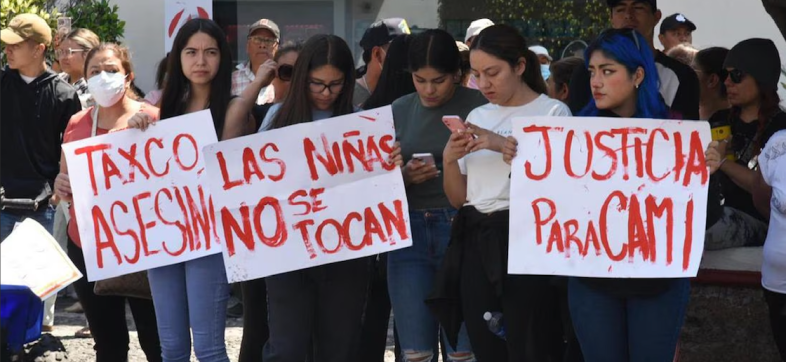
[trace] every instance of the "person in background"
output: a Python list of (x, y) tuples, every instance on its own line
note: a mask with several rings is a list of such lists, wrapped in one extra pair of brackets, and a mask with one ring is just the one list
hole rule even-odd
[[(460, 55), (454, 39), (444, 30), (428, 30), (413, 37), (408, 54), (408, 67), (416, 92), (395, 100), (392, 105), (396, 134), (402, 145), (402, 156), (408, 161), (402, 171), (406, 188), (414, 246), (388, 253), (388, 283), (402, 354), (402, 362), (431, 361), (437, 349), (440, 325), (423, 302), (434, 288), (434, 280), (450, 240), (450, 224), (457, 211), (451, 205), (442, 187), (442, 159), (440, 151), (445, 148), (451, 132), (442, 122), (442, 117), (451, 115), (465, 119), (472, 110), (488, 102), (479, 91), (460, 86), (461, 68)], [(455, 345), (442, 340), (442, 346), (447, 352), (447, 361), (475, 361), (465, 327), (463, 328)], [(431, 160), (414, 156), (423, 153), (431, 154)]]
[(302, 41), (284, 43), (279, 49), (274, 59), (278, 67), (277, 69), (276, 76), (271, 83), (274, 89), (275, 98), (273, 103), (281, 103), (289, 92), (290, 82), (292, 78), (293, 74), (294, 65), (303, 47), (303, 43)]
[(727, 97), (727, 90), (725, 84), (728, 74), (723, 65), (729, 49), (720, 47), (712, 47), (699, 51), (695, 56), (692, 65), (698, 76), (700, 87), (700, 120), (707, 120), (714, 114), (719, 111), (727, 109), (730, 107)]
[[(644, 37), (645, 42), (637, 43), (637, 49), (644, 47), (649, 47), (658, 67), (659, 89), (661, 96), (669, 108), (670, 118), (676, 119), (693, 120), (699, 120), (699, 92), (698, 79), (695, 73), (689, 66), (669, 57), (654, 47), (654, 30), (661, 17), (661, 12), (657, 9), (657, 0), (606, 0), (609, 7), (612, 27), (616, 29), (635, 29)], [(575, 72), (570, 84), (570, 92), (569, 105), (575, 114), (585, 107), (592, 98), (589, 73), (586, 67), (581, 67)]]
[(364, 33), (359, 44), (363, 51), (362, 58), (365, 65), (358, 69), (356, 84), (354, 88), (353, 99), (353, 104), (357, 107), (361, 107), (375, 89), (379, 80), (390, 42), (397, 36), (406, 34), (410, 34), (410, 30), (405, 20), (401, 18), (390, 18), (377, 21), (372, 24)]
[(86, 108), (92, 105), (86, 82), (84, 72), (86, 54), (100, 43), (99, 37), (90, 30), (82, 28), (76, 28), (66, 35), (61, 41), (55, 52), (60, 63), (63, 73), (59, 73), (62, 79), (72, 85), (76, 89), (82, 103), (82, 107)]
[[(246, 49), (249, 59), (247, 62), (238, 65), (236, 70), (232, 73), (232, 95), (239, 96), (247, 86), (253, 82), (259, 67), (268, 60), (272, 60), (275, 56), (280, 42), (280, 31), (278, 25), (270, 19), (261, 19), (250, 26), (247, 38)], [(256, 100), (256, 104), (263, 104), (272, 103), (275, 98), (274, 89), (266, 86), (261, 90)]]
[(163, 82), (166, 76), (168, 59), (169, 53), (167, 53), (159, 62), (157, 66), (155, 82), (156, 89), (149, 92), (145, 95), (144, 100), (147, 103), (153, 105), (158, 106), (159, 104), (164, 86)]
[[(453, 222), (450, 245), (442, 265), (441, 281), (428, 301), (446, 327), (448, 337), (455, 340), (457, 317), (465, 322), (475, 356), (479, 362), (560, 361), (564, 352), (558, 292), (551, 284), (549, 276), (531, 276), (507, 274), (509, 216), (510, 168), (501, 154), (506, 143), (505, 137), (511, 134), (512, 118), (532, 116), (571, 116), (566, 105), (545, 95), (546, 90), (537, 56), (527, 48), (526, 41), (514, 27), (496, 24), (483, 30), (472, 43), (470, 55), (473, 73), (478, 80), (479, 89), (490, 103), (472, 110), (467, 116), (467, 132), (452, 132), (443, 152), (444, 191), (451, 205), (460, 209)], [(484, 317), (487, 312), (501, 312), (505, 318), (506, 339), (500, 338), (490, 331)], [(454, 315), (451, 310), (460, 310), (461, 316)], [(457, 289), (455, 284), (444, 281), (457, 280)]]
[(668, 54), (669, 50), (681, 44), (687, 43), (692, 44), (692, 32), (697, 29), (696, 25), (680, 13), (675, 13), (663, 19), (661, 23), (658, 38), (660, 42), (664, 47), (663, 52)]
[[(336, 362), (357, 361), (363, 311), (368, 285), (368, 258), (358, 258), (284, 273), (267, 277), (269, 338), (264, 348), (263, 359), (270, 362), (303, 362), (313, 351), (313, 360), (321, 362)], [(271, 130), (353, 113), (355, 109), (352, 103), (355, 71), (351, 51), (344, 40), (334, 35), (319, 34), (307, 40), (295, 64), (289, 93), (283, 103), (274, 105), (267, 114)], [(388, 161), (401, 165), (401, 159), (397, 144)]]
[(553, 59), (546, 48), (540, 45), (530, 46), (529, 49), (537, 55), (540, 63), (540, 68), (544, 81), (548, 80), (550, 76), (550, 65)]
[[(468, 47), (471, 47), (472, 42), (479, 33), (486, 28), (495, 25), (490, 19), (482, 18), (484, 19), (479, 19), (472, 22), (471, 23), (466, 32), (464, 42)], [(469, 79), (467, 82), (467, 87), (473, 89), (478, 89), (476, 77), (471, 73)]]
[[(199, 362), (229, 362), (225, 344), (226, 310), (229, 297), (229, 286), (221, 253), (148, 270), (148, 277), (158, 320), (158, 326), (164, 362), (186, 362), (190, 360), (193, 334), (193, 350)], [(232, 99), (231, 90), (232, 59), (231, 52), (224, 33), (218, 24), (209, 19), (195, 18), (186, 22), (177, 33), (169, 56), (161, 103), (160, 119), (165, 119), (209, 109), (218, 138), (222, 140), (222, 131), (230, 109), (238, 108), (239, 98)], [(129, 127), (146, 130), (155, 119), (139, 112), (129, 123)]]
[(461, 61), (461, 74), (460, 85), (467, 87), (471, 76), (471, 67), (469, 59), (470, 51), (468, 46), (462, 42), (456, 40), (456, 44), (459, 50), (460, 57)]
[(558, 60), (550, 65), (550, 76), (547, 80), (548, 97), (558, 100), (562, 102), (567, 102), (569, 95), (569, 86), (572, 74), (574, 73), (577, 68), (584, 66), (584, 59), (577, 57), (569, 57)]
[(729, 51), (723, 65), (728, 75), (725, 80), (726, 94), (732, 108), (718, 111), (709, 118), (710, 124), (729, 124), (731, 128), (731, 138), (718, 142), (713, 142), (708, 148), (708, 152), (714, 152), (722, 156), (724, 161), (719, 165), (719, 172), (725, 200), (722, 217), (717, 224), (708, 229), (705, 239), (705, 249), (712, 250), (743, 246), (760, 246), (764, 244), (768, 228), (765, 215), (759, 214), (754, 205), (752, 195), (756, 187), (754, 182), (758, 168), (758, 159), (761, 149), (775, 132), (786, 128), (786, 115), (779, 106), (780, 99), (777, 93), (780, 75), (780, 57), (777, 49), (771, 40), (754, 38), (740, 42)]
[[(138, 100), (137, 95), (129, 88), (134, 75), (128, 49), (112, 43), (104, 43), (96, 46), (84, 57), (85, 66), (83, 71), (86, 76), (89, 93), (94, 97), (96, 104), (74, 115), (64, 133), (64, 143), (72, 142), (126, 128), (129, 119), (139, 112), (143, 112), (154, 118), (158, 116), (158, 109)], [(126, 302), (131, 309), (141, 347), (149, 362), (162, 361), (161, 350), (153, 302), (145, 299), (115, 296), (101, 296), (94, 293), (95, 282), (88, 282), (86, 278), (82, 278), (73, 283), (91, 329), (97, 362), (127, 361), (129, 346), (129, 334), (126, 318)], [(68, 256), (83, 275), (87, 275), (79, 231), (74, 209), (70, 208), (68, 228)], [(66, 161), (63, 153), (60, 163), (60, 172), (55, 183), (55, 188), (58, 195), (64, 202), (72, 202), (72, 194)]]
[[(0, 79), (0, 87), (3, 93), (0, 109), (0, 141), (2, 158), (0, 162), (1, 185), (5, 198), (0, 215), (0, 242), (10, 235), (15, 225), (29, 218), (39, 222), (48, 232), (53, 233), (55, 213), (49, 202), (58, 203), (57, 197), (53, 200), (52, 188), (59, 170), (60, 150), (62, 135), (70, 118), (82, 108), (78, 92), (55, 73), (47, 69), (45, 56), (47, 47), (52, 43), (52, 32), (45, 20), (34, 14), (20, 14), (11, 19), (7, 27), (0, 32), (0, 39), (3, 43), (7, 64)], [(46, 333), (53, 331), (54, 296), (45, 302), (45, 318), (42, 329)]]
[(698, 53), (698, 49), (697, 49), (688, 43), (682, 43), (672, 47), (668, 52), (667, 50), (666, 55), (680, 62), (689, 66), (693, 64), (694, 57)]

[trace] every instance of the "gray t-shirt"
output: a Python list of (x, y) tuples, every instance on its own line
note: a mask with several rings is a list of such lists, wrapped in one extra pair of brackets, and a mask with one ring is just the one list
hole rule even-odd
[[(487, 99), (478, 91), (458, 86), (453, 97), (441, 107), (427, 108), (422, 105), (417, 93), (410, 94), (402, 97), (393, 102), (392, 106), (397, 138), (401, 144), (402, 155), (405, 163), (411, 159), (413, 154), (420, 153), (431, 153), (434, 157), (438, 169), (442, 171), (442, 156), (444, 148), (450, 136), (450, 131), (442, 122), (442, 117), (446, 115), (456, 115), (465, 120), (470, 111), (487, 103)], [(410, 185), (406, 190), (410, 209), (416, 210), (451, 207), (443, 189), (443, 179), (441, 174), (439, 177), (419, 184)]]
[(353, 93), (353, 97), (352, 102), (355, 107), (362, 107), (363, 103), (370, 97), (371, 93), (360, 81), (356, 81)]

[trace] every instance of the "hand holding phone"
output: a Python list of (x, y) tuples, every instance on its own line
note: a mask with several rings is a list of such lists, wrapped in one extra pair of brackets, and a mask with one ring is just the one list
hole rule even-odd
[(412, 158), (413, 160), (417, 160), (427, 165), (435, 165), (435, 161), (434, 156), (430, 153), (415, 153), (417, 154), (413, 154)]
[[(452, 133), (456, 133), (467, 132), (468, 128), (463, 120), (459, 116), (451, 115), (446, 115), (448, 116), (443, 116), (442, 120), (446, 127), (451, 130)], [(467, 135), (468, 139), (471, 139), (475, 136), (471, 135)]]
[[(417, 153), (412, 155), (412, 159), (405, 165), (403, 172), (404, 180), (406, 185), (415, 184), (419, 184), (438, 177), (440, 173), (436, 166), (434, 156), (430, 153)], [(416, 163), (420, 161), (420, 165)]]

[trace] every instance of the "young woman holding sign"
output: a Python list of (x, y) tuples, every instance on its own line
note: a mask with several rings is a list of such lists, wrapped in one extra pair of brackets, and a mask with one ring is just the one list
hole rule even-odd
[[(415, 93), (403, 96), (391, 103), (397, 136), (402, 144), (403, 155), (408, 161), (403, 171), (409, 205), (409, 213), (413, 238), (413, 246), (388, 253), (388, 286), (397, 330), (404, 361), (431, 361), (438, 342), (439, 324), (423, 301), (433, 288), (435, 275), (441, 264), (450, 239), (450, 224), (456, 213), (442, 188), (442, 161), (441, 152), (450, 137), (450, 130), (441, 122), (444, 116), (457, 116), (464, 120), (471, 110), (488, 102), (480, 92), (460, 86), (460, 55), (453, 37), (443, 30), (428, 30), (413, 37), (407, 54), (410, 82), (414, 82)], [(466, 331), (462, 330), (455, 347), (443, 342), (448, 361), (473, 361), (474, 357)]]
[[(177, 264), (148, 270), (148, 275), (158, 318), (158, 325), (164, 362), (186, 362), (190, 360), (192, 333), (194, 354), (200, 362), (229, 362), (224, 340), (226, 317), (226, 307), (229, 297), (229, 287), (221, 253)], [(230, 108), (238, 109), (239, 98), (231, 99), (231, 77), (232, 67), (231, 52), (224, 33), (213, 20), (197, 18), (187, 21), (176, 35), (170, 55), (161, 102), (161, 118), (165, 119), (207, 109), (211, 112), (215, 128), (220, 140), (225, 118)], [(155, 120), (140, 114), (129, 122), (130, 127), (145, 129)]]
[[(158, 109), (139, 101), (129, 87), (134, 76), (128, 50), (122, 46), (104, 43), (94, 48), (85, 56), (84, 73), (87, 79), (87, 86), (97, 104), (74, 115), (71, 119), (64, 133), (63, 142), (67, 143), (126, 128), (129, 120), (140, 111), (154, 119), (158, 117)], [(113, 296), (99, 296), (94, 293), (94, 282), (90, 282), (84, 277), (73, 283), (88, 322), (95, 342), (96, 362), (126, 361), (128, 356), (129, 340), (126, 318), (126, 300), (130, 306), (138, 333), (140, 344), (149, 362), (162, 361), (154, 308), (152, 302), (144, 299)], [(87, 275), (74, 208), (71, 206), (68, 228), (68, 255), (83, 275)], [(72, 201), (72, 195), (65, 156), (61, 155), (61, 170), (55, 182), (55, 191), (62, 201)]]
[[(505, 144), (505, 137), (511, 133), (511, 119), (523, 116), (571, 116), (566, 105), (545, 95), (546, 89), (537, 57), (527, 49), (526, 42), (516, 29), (501, 24), (485, 28), (472, 43), (470, 57), (472, 69), (480, 90), (490, 103), (475, 109), (467, 117), (467, 131), (452, 133), (443, 153), (444, 173), (444, 190), (451, 204), (460, 209), (453, 224), (451, 239), (442, 271), (453, 270), (446, 280), (458, 278), (460, 303), (473, 351), (479, 362), (516, 361), (556, 361), (562, 358), (563, 343), (557, 290), (551, 286), (549, 277), (507, 275), (509, 214), (510, 168), (503, 160), (501, 153)], [(487, 312), (504, 314), (507, 340), (501, 339), (490, 331), (484, 318)], [(450, 292), (451, 285), (445, 282), (430, 299), (437, 310), (436, 301)], [(449, 320), (442, 324), (447, 328), (456, 324)]]
[[(357, 357), (363, 310), (368, 283), (368, 258), (362, 258), (308, 268), (267, 277), (268, 302), (270, 337), (264, 349), (264, 361), (304, 361), (312, 350), (315, 361), (334, 362), (354, 361)], [(341, 38), (333, 35), (314, 35), (306, 42), (295, 64), (289, 93), (283, 103), (274, 105), (268, 113), (265, 123), (276, 129), (353, 113), (352, 97), (354, 84), (354, 62), (348, 46)], [(396, 145), (389, 161), (401, 165), (401, 159)]]

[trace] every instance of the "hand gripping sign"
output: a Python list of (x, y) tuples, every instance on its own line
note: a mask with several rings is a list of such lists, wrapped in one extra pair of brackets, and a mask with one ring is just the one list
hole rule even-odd
[(696, 276), (703, 249), (709, 174), (704, 159), (704, 148), (712, 140), (707, 122), (689, 122), (657, 120), (609, 118), (533, 117), (513, 121), (513, 135), (518, 141), (518, 153), (512, 164), (509, 272), (515, 274), (529, 274), (632, 278), (686, 277)]
[(206, 110), (160, 121), (145, 131), (127, 130), (67, 143), (62, 146), (67, 161), (74, 200), (75, 213), (89, 280), (93, 281), (178, 263), (221, 252), (222, 246), (216, 230), (210, 191), (205, 187), (204, 157), (201, 153), (202, 147), (218, 141), (210, 112)]
[(225, 242), (224, 258), (229, 282), (243, 281), (320, 265), (354, 259), (411, 246), (407, 199), (400, 168), (386, 162), (394, 144), (394, 128), (390, 106), (359, 113), (297, 125), (218, 143), (205, 148), (209, 184), (215, 199), (217, 225)]

